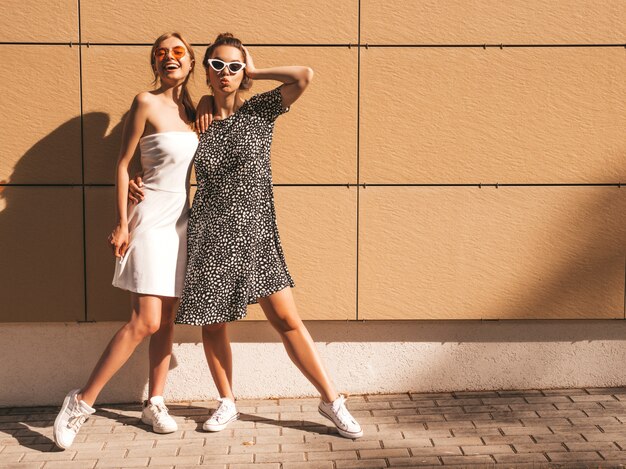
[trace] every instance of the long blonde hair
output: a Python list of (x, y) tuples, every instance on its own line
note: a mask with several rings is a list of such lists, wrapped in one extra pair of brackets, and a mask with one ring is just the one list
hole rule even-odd
[(185, 111), (187, 117), (190, 122), (195, 122), (195, 116), (196, 114), (194, 105), (187, 87), (188, 82), (194, 70), (195, 60), (195, 55), (193, 50), (189, 43), (185, 40), (181, 34), (177, 32), (169, 32), (163, 34), (157, 38), (153, 44), (150, 54), (150, 61), (154, 76), (153, 85), (157, 86), (160, 81), (156, 66), (156, 62), (155, 53), (161, 42), (171, 37), (174, 37), (180, 40), (185, 46), (190, 56), (192, 64), (190, 71), (183, 83), (181, 90), (181, 98)]

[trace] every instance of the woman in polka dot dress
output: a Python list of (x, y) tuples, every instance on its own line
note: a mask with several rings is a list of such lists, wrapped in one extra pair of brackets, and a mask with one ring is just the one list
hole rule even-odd
[[(270, 147), (276, 118), (287, 111), (305, 90), (313, 76), (312, 68), (297, 66), (286, 66), (261, 69), (255, 67), (250, 53), (238, 39), (227, 33), (220, 35), (207, 49), (203, 63), (213, 96), (203, 99), (209, 109), (197, 122), (202, 129), (204, 119), (213, 121), (201, 135), (194, 162), (198, 184), (191, 211), (188, 230), (188, 266), (176, 323), (202, 326), (203, 342), (209, 366), (220, 395), (220, 406), (202, 426), (207, 431), (220, 431), (238, 417), (232, 390), (232, 355), (226, 328), (227, 323), (243, 318), (248, 304), (259, 303), (271, 324), (279, 333), (290, 358), (322, 395), (318, 411), (334, 423), (342, 437), (355, 438), (362, 436), (362, 429), (345, 407), (345, 396), (337, 394), (322, 364), (312, 339), (297, 312), (290, 287), (295, 286), (286, 265), (276, 224), (270, 158)], [(281, 85), (267, 92), (256, 94), (245, 101), (240, 100), (239, 90), (249, 88), (251, 79), (281, 81)]]

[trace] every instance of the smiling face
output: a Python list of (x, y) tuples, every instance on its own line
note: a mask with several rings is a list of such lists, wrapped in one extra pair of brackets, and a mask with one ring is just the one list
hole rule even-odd
[(162, 82), (167, 83), (180, 81), (185, 79), (189, 74), (193, 67), (193, 59), (189, 51), (183, 42), (178, 38), (173, 36), (167, 38), (162, 41), (154, 48), (153, 65), (157, 74)]
[[(208, 81), (211, 85), (214, 93), (223, 93), (228, 94), (238, 90), (244, 78), (244, 71), (242, 70), (235, 73), (231, 72), (227, 66), (219, 72), (213, 69), (210, 65), (206, 64), (207, 66), (206, 72)], [(245, 62), (242, 52), (236, 47), (225, 45), (219, 45), (211, 54), (211, 59), (219, 59), (225, 62)]]

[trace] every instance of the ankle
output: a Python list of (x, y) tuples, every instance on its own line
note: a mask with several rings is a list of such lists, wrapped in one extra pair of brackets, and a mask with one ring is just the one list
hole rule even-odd
[(95, 402), (95, 399), (91, 400), (93, 399), (86, 398), (82, 392), (80, 392), (76, 394), (77, 401), (80, 402), (82, 401), (90, 407), (94, 407), (93, 406)]

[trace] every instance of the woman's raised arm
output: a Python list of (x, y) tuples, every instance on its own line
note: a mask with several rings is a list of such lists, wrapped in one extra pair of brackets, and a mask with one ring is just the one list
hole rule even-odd
[(283, 107), (288, 107), (296, 101), (303, 93), (313, 78), (314, 73), (312, 68), (304, 66), (283, 66), (259, 69), (255, 67), (252, 57), (248, 49), (244, 47), (246, 54), (246, 73), (252, 79), (256, 79), (263, 80), (263, 79), (279, 81), (285, 84), (281, 88)]

